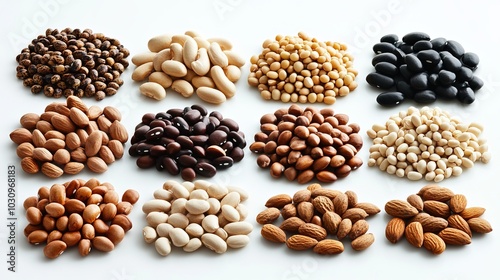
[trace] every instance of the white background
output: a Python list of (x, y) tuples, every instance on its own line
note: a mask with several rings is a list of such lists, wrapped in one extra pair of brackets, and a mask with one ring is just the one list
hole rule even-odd
[[(4, 1), (0, 4), (1, 26), (0, 79), (1, 83), (0, 170), (4, 179), (0, 185), (0, 273), (2, 279), (27, 279), (32, 276), (47, 279), (112, 279), (121, 280), (163, 278), (244, 279), (454, 279), (498, 278), (498, 267), (500, 192), (496, 180), (500, 165), (498, 115), (500, 80), (498, 66), (499, 27), (498, 6), (489, 1), (269, 1), (215, 0), (199, 1), (141, 1), (136, 3), (121, 1), (70, 1), (42, 0), (38, 1)], [(188, 30), (194, 30), (206, 37), (222, 37), (231, 40), (235, 50), (248, 61), (251, 55), (260, 53), (262, 41), (278, 34), (295, 35), (301, 30), (318, 39), (345, 42), (355, 57), (359, 87), (347, 97), (339, 98), (332, 107), (338, 112), (349, 114), (352, 122), (360, 123), (365, 144), (359, 154), (366, 164), (370, 142), (365, 132), (373, 123), (384, 123), (389, 116), (416, 104), (408, 101), (396, 108), (381, 108), (375, 101), (378, 91), (366, 85), (365, 78), (371, 70), (372, 46), (385, 34), (394, 33), (400, 36), (413, 31), (426, 31), (432, 38), (443, 37), (461, 42), (466, 50), (476, 52), (482, 61), (475, 73), (485, 81), (485, 85), (477, 94), (477, 101), (468, 107), (455, 102), (433, 103), (468, 122), (476, 121), (485, 125), (484, 138), (488, 139), (493, 157), (489, 164), (478, 164), (458, 177), (443, 181), (441, 185), (466, 195), (471, 206), (481, 206), (487, 209), (483, 217), (490, 221), (494, 229), (492, 233), (482, 236), (475, 235), (471, 244), (464, 247), (449, 247), (442, 255), (433, 256), (424, 249), (413, 248), (405, 241), (393, 246), (385, 239), (384, 232), (388, 217), (383, 211), (368, 220), (377, 241), (364, 252), (354, 252), (345, 241), (345, 252), (339, 255), (324, 257), (308, 252), (296, 252), (268, 243), (260, 237), (260, 227), (255, 221), (256, 214), (262, 210), (268, 197), (280, 193), (292, 193), (305, 187), (293, 182), (272, 179), (267, 171), (257, 168), (256, 157), (246, 149), (244, 160), (210, 180), (216, 183), (236, 185), (245, 188), (251, 196), (246, 203), (250, 212), (248, 219), (254, 226), (250, 244), (245, 249), (231, 250), (221, 256), (204, 249), (190, 254), (175, 249), (169, 257), (161, 257), (142, 238), (142, 228), (146, 223), (140, 207), (164, 181), (173, 178), (153, 170), (138, 170), (134, 159), (128, 156), (111, 165), (106, 173), (98, 175), (86, 172), (53, 180), (41, 176), (29, 176), (23, 173), (8, 134), (19, 126), (19, 118), (26, 112), (41, 113), (47, 104), (54, 101), (41, 95), (35, 96), (16, 79), (16, 56), (30, 41), (47, 28), (66, 28), (88, 28), (119, 40), (134, 54), (147, 51), (147, 39), (163, 33), (180, 34)], [(42, 247), (30, 246), (21, 231), (26, 224), (22, 202), (28, 196), (35, 195), (39, 187), (64, 182), (77, 177), (88, 179), (94, 177), (111, 183), (121, 192), (128, 188), (137, 189), (142, 196), (130, 216), (134, 227), (111, 253), (104, 254), (94, 251), (86, 258), (81, 258), (74, 247), (55, 260), (48, 260), (43, 256)], [(389, 199), (404, 199), (425, 185), (425, 181), (413, 182), (391, 176), (365, 164), (346, 178), (324, 187), (357, 192), (360, 201), (372, 202), (382, 208)], [(157, 102), (140, 96), (137, 83), (131, 81), (130, 76), (134, 68), (132, 64), (123, 75), (125, 83), (116, 96), (99, 101), (84, 99), (87, 104), (116, 106), (124, 115), (123, 122), (131, 134), (144, 113), (164, 111), (170, 108), (180, 108), (201, 102), (196, 96), (186, 100), (170, 90), (164, 100)], [(250, 143), (259, 128), (259, 117), (291, 104), (262, 101), (257, 90), (248, 86), (246, 79), (250, 66), (246, 63), (234, 98), (219, 106), (206, 106), (236, 120)], [(17, 273), (7, 272), (7, 205), (7, 165), (17, 165), (18, 228), (17, 233)], [(322, 109), (325, 104), (313, 104)]]

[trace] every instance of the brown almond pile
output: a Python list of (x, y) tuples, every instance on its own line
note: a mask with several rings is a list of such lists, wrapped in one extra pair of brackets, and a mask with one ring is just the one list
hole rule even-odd
[(489, 222), (481, 217), (485, 211), (485, 208), (479, 207), (468, 207), (466, 197), (462, 194), (455, 194), (450, 189), (433, 184), (424, 186), (417, 194), (411, 194), (406, 200), (392, 200), (386, 203), (385, 208), (386, 213), (393, 217), (388, 223), (386, 227), (386, 237), (391, 243), (396, 243), (404, 236), (409, 243), (418, 248), (423, 247), (434, 254), (440, 254), (445, 250), (447, 245), (466, 245), (470, 244), (473, 233), (482, 234), (491, 232), (492, 228)]
[(116, 108), (109, 106), (102, 108), (95, 106), (88, 107), (81, 99), (75, 96), (69, 96), (65, 102), (56, 102), (49, 104), (41, 115), (34, 113), (26, 113), (20, 119), (21, 128), (16, 129), (10, 133), (10, 139), (17, 145), (16, 152), (21, 161), (21, 166), (24, 171), (30, 174), (41, 172), (51, 178), (58, 178), (65, 173), (73, 175), (82, 171), (86, 165), (92, 172), (101, 173), (107, 171), (108, 165), (123, 156), (124, 144), (128, 139), (128, 132), (121, 122), (121, 114)]
[[(302, 251), (311, 249), (318, 254), (327, 255), (340, 254), (345, 250), (342, 240), (349, 239), (352, 248), (357, 251), (366, 250), (374, 241), (374, 234), (368, 233), (369, 225), (365, 218), (377, 214), (381, 210), (373, 204), (365, 202), (359, 202), (356, 193), (352, 191), (343, 192), (336, 190), (323, 188), (318, 184), (311, 184), (305, 189), (299, 190), (292, 196), (285, 194), (276, 195), (268, 199), (265, 205), (268, 208), (257, 214), (256, 221), (263, 226), (261, 230), (262, 237), (269, 241), (279, 243), (285, 243), (289, 249)], [(279, 226), (275, 225), (280, 222)]]
[(39, 188), (37, 196), (28, 197), (23, 204), (26, 214), (26, 218), (29, 224), (24, 228), (24, 234), (27, 238), (29, 243), (35, 245), (46, 244), (43, 250), (45, 256), (50, 259), (55, 259), (70, 247), (77, 247), (81, 256), (87, 256), (93, 248), (100, 251), (108, 252), (114, 249), (123, 239), (125, 235), (132, 227), (132, 223), (129, 219), (128, 215), (139, 198), (139, 193), (131, 189), (125, 191), (121, 197), (112, 184), (105, 182), (101, 182), (95, 178), (87, 180), (76, 179), (60, 184), (53, 184), (50, 188), (44, 186)]

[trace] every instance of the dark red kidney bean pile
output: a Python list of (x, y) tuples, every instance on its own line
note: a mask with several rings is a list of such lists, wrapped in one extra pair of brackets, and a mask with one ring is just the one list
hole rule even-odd
[(483, 86), (483, 81), (473, 73), (479, 64), (479, 58), (477, 54), (470, 52), (465, 52), (464, 47), (456, 41), (439, 37), (432, 40), (428, 34), (421, 32), (414, 32), (404, 35), (401, 42), (396, 34), (389, 34), (382, 37), (379, 42), (373, 46), (373, 50), (376, 54), (371, 61), (376, 71), (366, 75), (366, 81), (372, 86), (386, 90), (378, 95), (377, 102), (384, 106), (396, 106), (406, 99), (413, 99), (416, 103), (429, 104), (438, 99), (451, 100), (455, 99), (464, 104), (472, 104), (475, 100), (475, 92)]
[(326, 108), (319, 110), (312, 107), (302, 108), (295, 104), (287, 108), (278, 109), (274, 112), (263, 115), (260, 120), (260, 131), (254, 135), (254, 141), (249, 147), (252, 152), (259, 154), (257, 161), (258, 166), (262, 168), (269, 168), (271, 176), (275, 178), (285, 177), (290, 181), (297, 180), (298, 183), (303, 184), (315, 179), (321, 182), (330, 183), (347, 176), (363, 164), (362, 159), (356, 155), (363, 145), (362, 137), (358, 133), (360, 129), (359, 125), (355, 123), (348, 124), (350, 118), (345, 114), (335, 114), (332, 108)]
[(145, 169), (154, 167), (159, 171), (164, 171), (172, 175), (180, 174), (184, 181), (193, 181), (199, 175), (206, 177), (212, 177), (216, 174), (217, 170), (226, 169), (243, 159), (246, 142), (244, 133), (239, 130), (239, 125), (232, 119), (223, 117), (220, 112), (214, 111), (209, 113), (205, 107), (198, 105), (194, 105), (190, 107), (169, 109), (165, 112), (143, 114), (142, 121), (136, 126), (129, 150), (130, 155), (137, 158), (136, 163), (139, 168)]

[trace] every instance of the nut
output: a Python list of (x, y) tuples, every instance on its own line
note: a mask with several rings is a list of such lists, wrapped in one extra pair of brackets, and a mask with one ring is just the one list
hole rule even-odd
[(272, 224), (264, 224), (261, 230), (261, 233), (262, 237), (269, 241), (277, 243), (285, 243), (286, 239), (286, 233), (280, 228)]
[(296, 234), (291, 236), (286, 240), (286, 243), (287, 247), (293, 250), (300, 250), (298, 251), (306, 250), (312, 248), (319, 243), (318, 242), (317, 240), (311, 237), (299, 234)]

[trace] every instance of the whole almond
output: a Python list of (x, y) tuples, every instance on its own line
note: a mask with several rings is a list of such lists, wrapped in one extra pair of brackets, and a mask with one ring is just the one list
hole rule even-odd
[(114, 120), (121, 121), (122, 117), (121, 113), (120, 112), (116, 107), (111, 106), (107, 106), (103, 108), (103, 114), (112, 122), (116, 121)]
[(346, 194), (344, 193), (340, 193), (333, 199), (334, 211), (336, 213), (342, 216), (347, 209), (348, 207), (348, 198)]
[(451, 210), (455, 213), (460, 213), (467, 208), (467, 200), (464, 194), (455, 194), (450, 198), (449, 205)]
[(109, 252), (113, 250), (114, 249), (114, 245), (112, 241), (108, 238), (104, 236), (97, 236), (93, 239), (92, 240), (92, 247), (100, 251), (105, 252)]
[(299, 227), (306, 222), (301, 219), (302, 218), (296, 217), (290, 217), (282, 222), (280, 226), (281, 229), (285, 231), (294, 232), (298, 232)]
[(32, 157), (34, 148), (33, 144), (29, 143), (28, 141), (17, 146), (16, 151), (17, 156), (22, 159), (23, 158), (28, 157)]
[(36, 160), (31, 157), (23, 157), (21, 161), (21, 167), (26, 173), (33, 174), (38, 173), (40, 170), (40, 168)]
[(422, 198), (424, 201), (429, 200), (433, 200), (443, 202), (449, 201), (454, 194), (450, 189), (443, 187), (438, 186), (434, 186), (427, 189), (421, 194)]
[(369, 225), (367, 221), (365, 220), (357, 220), (352, 226), (351, 230), (348, 235), (351, 240), (353, 240), (360, 236), (365, 234), (368, 230), (369, 229)]
[(45, 148), (51, 152), (54, 153), (58, 150), (60, 149), (64, 149), (66, 144), (64, 140), (53, 138), (52, 139), (48, 139), (45, 144), (44, 147)]
[(124, 152), (123, 143), (122, 143), (117, 140), (110, 140), (107, 145), (108, 147), (112, 152), (116, 160), (117, 159), (121, 159), (123, 156)]
[(327, 230), (328, 233), (333, 234), (337, 234), (337, 232), (339, 225), (342, 220), (342, 218), (336, 213), (332, 211), (328, 211), (323, 214), (322, 219), (322, 223), (323, 227)]
[(84, 168), (85, 167), (83, 163), (77, 162), (67, 162), (69, 163), (65, 164), (63, 169), (64, 173), (70, 174), (72, 175), (80, 173)]
[(286, 244), (288, 248), (295, 250), (307, 250), (313, 247), (318, 244), (317, 240), (311, 237), (299, 234), (298, 234), (290, 236), (286, 241)]
[(353, 191), (349, 190), (344, 193), (347, 195), (348, 199), (348, 208), (351, 208), (355, 206), (358, 202), (357, 194)]
[(67, 164), (71, 159), (71, 156), (68, 150), (64, 149), (60, 149), (56, 151), (53, 156), (53, 160), (56, 164), (63, 165)]
[(355, 251), (359, 251), (364, 250), (371, 246), (373, 243), (375, 239), (374, 240), (374, 236), (372, 233), (369, 233), (362, 235), (352, 241), (351, 242), (351, 246)]
[(116, 160), (113, 153), (108, 146), (106, 146), (102, 145), (98, 153), (99, 157), (101, 157), (105, 163), (109, 165), (110, 164), (114, 162)]
[(66, 106), (71, 109), (72, 108), (74, 107), (77, 108), (83, 112), (86, 113), (90, 110), (89, 109), (85, 104), (79, 97), (72, 95), (73, 96), (68, 96), (68, 98), (66, 100)]
[(433, 200), (428, 200), (424, 201), (424, 211), (430, 214), (430, 215), (445, 218), (449, 217), (450, 213), (450, 210), (448, 204), (439, 201)]
[(354, 223), (359, 220), (364, 219), (367, 217), (368, 217), (368, 215), (363, 209), (359, 208), (350, 208), (346, 210), (342, 216), (342, 219), (349, 219)]
[(334, 207), (333, 203), (331, 199), (325, 196), (316, 196), (312, 201), (313, 205), (317, 212), (324, 214), (324, 213), (334, 211)]
[(319, 188), (312, 190), (312, 197), (323, 196), (327, 197), (332, 200), (338, 195), (342, 193), (341, 191), (330, 189), (319, 187), (321, 188)]
[(93, 131), (89, 136), (86, 142), (85, 143), (85, 154), (87, 157), (91, 157), (97, 155), (102, 145), (102, 133), (99, 131)]
[(422, 225), (424, 232), (432, 232), (437, 233), (439, 232), (448, 226), (448, 222), (445, 218), (431, 216), (429, 215), (419, 221)]
[(256, 220), (258, 223), (263, 225), (272, 223), (277, 219), (278, 219), (280, 215), (280, 211), (278, 208), (272, 207), (270, 207), (262, 211), (257, 215)]
[(42, 147), (38, 147), (33, 150), (33, 158), (38, 161), (41, 162), (48, 162), (53, 160), (53, 156), (51, 152), (48, 150)]
[(269, 241), (277, 243), (285, 243), (286, 239), (286, 234), (281, 228), (276, 226), (272, 224), (264, 224), (261, 230), (261, 233), (262, 237)]
[(404, 234), (405, 230), (405, 222), (404, 220), (400, 218), (394, 217), (388, 223), (386, 227), (385, 234), (386, 238), (392, 243), (396, 243), (401, 239)]
[(405, 229), (405, 236), (408, 242), (412, 245), (419, 248), (423, 245), (424, 234), (422, 225), (418, 222), (413, 222), (409, 224), (408, 224)]
[(306, 222), (310, 222), (312, 218), (314, 215), (314, 207), (312, 203), (311, 202), (303, 201), (297, 205), (297, 211), (298, 217), (305, 221)]
[(437, 234), (429, 232), (425, 232), (427, 233), (424, 233), (423, 247), (432, 253), (436, 255), (441, 254), (446, 249), (446, 245), (444, 241)]
[(418, 210), (410, 204), (408, 202), (401, 200), (391, 200), (385, 204), (385, 212), (391, 216), (405, 219), (406, 218), (410, 218), (418, 214)]
[(374, 215), (380, 212), (381, 211), (379, 207), (378, 207), (374, 204), (366, 202), (359, 202), (361, 203), (357, 203), (353, 206), (356, 208), (360, 208), (362, 209), (370, 216)]
[(352, 221), (349, 219), (342, 219), (338, 227), (337, 233), (337, 237), (340, 241), (341, 240), (347, 236), (350, 232), (352, 227)]
[[(43, 147), (45, 144), (47, 140), (40, 130), (36, 129), (35, 128), (32, 132), (32, 141), (34, 146), (37, 147)], [(25, 143), (27, 143), (26, 141)]]
[(90, 120), (93, 121), (97, 120), (103, 113), (103, 109), (98, 106), (94, 105), (93, 105), (88, 108), (88, 112), (87, 114)]
[(19, 128), (17, 129), (16, 129), (9, 134), (10, 139), (16, 144), (19, 145), (26, 142), (32, 143), (32, 134), (28, 129), (24, 128)]
[(423, 211), (424, 204), (421, 196), (420, 196), (416, 194), (412, 194), (407, 197), (407, 202), (414, 207), (419, 211)]
[(28, 130), (32, 130), (35, 129), (36, 125), (36, 123), (40, 120), (40, 116), (38, 114), (34, 113), (25, 113), (20, 119), (20, 123), (22, 127), (28, 129)]
[(291, 217), (295, 217), (297, 215), (297, 211), (295, 205), (291, 203), (286, 205), (281, 209), (281, 214), (282, 216), (285, 220)]
[(61, 240), (54, 240), (49, 243), (45, 246), (43, 251), (45, 256), (50, 259), (54, 259), (61, 255), (66, 249), (67, 247), (66, 243)]
[(265, 206), (268, 207), (274, 207), (280, 209), (286, 205), (290, 203), (292, 203), (292, 197), (287, 194), (280, 194), (273, 196), (266, 201)]
[(455, 228), (447, 227), (437, 234), (441, 237), (446, 244), (451, 245), (466, 245), (471, 243), (471, 237), (465, 232), (461, 230)]
[(301, 202), (306, 201), (310, 201), (311, 197), (311, 191), (306, 189), (303, 189), (298, 191), (294, 194), (292, 199), (294, 204), (298, 204)]
[(54, 127), (54, 128), (66, 134), (72, 132), (76, 131), (76, 127), (69, 117), (61, 114), (57, 114), (53, 116), (52, 117), (50, 122)]
[(72, 132), (68, 134), (67, 134), (65, 138), (65, 143), (67, 147), (69, 150), (73, 150), (81, 146), (81, 142), (79, 137), (77, 133), (76, 132)]
[(125, 127), (120, 121), (116, 120), (114, 121), (113, 121), (109, 128), (109, 131), (111, 138), (119, 141), (123, 143), (127, 142), (128, 140), (128, 135), (127, 131)]
[(468, 220), (467, 221), (467, 222), (471, 230), (472, 231), (478, 233), (488, 233), (492, 231), (492, 228), (490, 223), (486, 220), (482, 218), (472, 218)]
[(459, 213), (465, 220), (468, 220), (472, 218), (477, 218), (484, 214), (485, 210), (485, 208), (481, 207), (467, 207), (469, 208), (465, 208), (463, 211)]
[(459, 229), (463, 231), (472, 237), (472, 234), (471, 229), (467, 221), (457, 214), (453, 214), (455, 215), (450, 215), (447, 220), (448, 222), (448, 226), (450, 227)]
[(103, 172), (107, 171), (108, 167), (107, 165), (102, 158), (93, 156), (95, 157), (89, 157), (87, 160), (87, 165), (89, 169), (93, 172), (98, 173), (105, 173)]
[(46, 162), (42, 164), (41, 169), (42, 173), (51, 178), (57, 178), (63, 175), (64, 171), (61, 168), (54, 164), (49, 162)]
[(74, 124), (78, 127), (82, 128), (86, 127), (89, 123), (89, 119), (87, 115), (78, 108), (74, 107), (73, 106), (70, 110), (69, 117)]
[(339, 254), (343, 252), (344, 248), (343, 243), (337, 240), (331, 239), (326, 239), (319, 241), (313, 249), (314, 252), (321, 255), (328, 255)]
[(296, 170), (305, 170), (310, 168), (314, 162), (314, 158), (313, 160), (312, 157), (308, 155), (304, 155), (299, 158), (298, 159), (295, 165)]
[(301, 225), (298, 230), (299, 234), (305, 235), (313, 238), (319, 241), (325, 239), (327, 236), (327, 230), (322, 227), (318, 225), (311, 223), (306, 223), (302, 225)]

